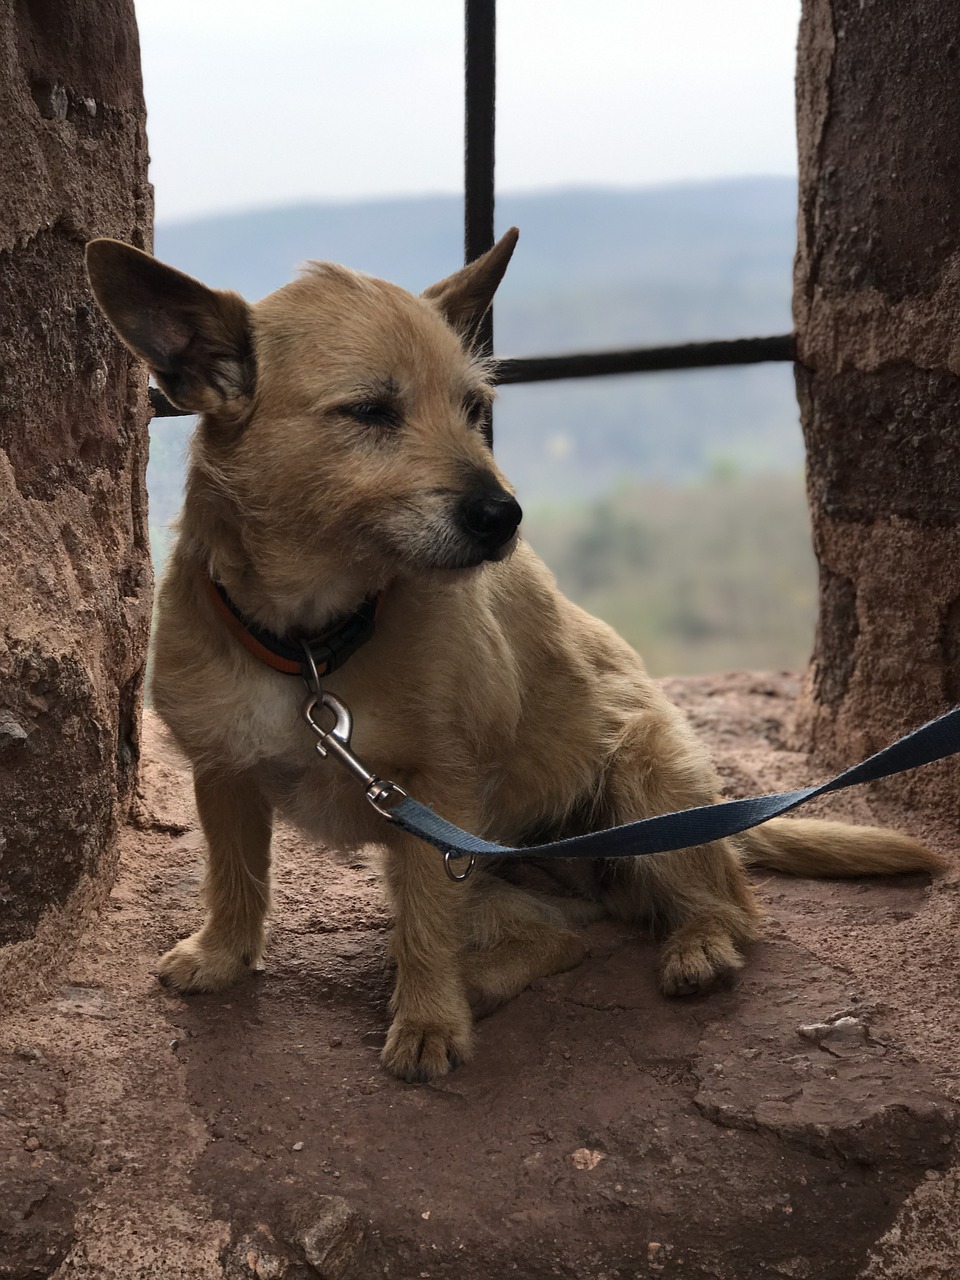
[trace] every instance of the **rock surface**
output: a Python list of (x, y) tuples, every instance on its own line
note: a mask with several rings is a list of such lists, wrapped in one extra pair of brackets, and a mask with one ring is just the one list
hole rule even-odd
[[(960, 701), (960, 453), (955, 444), (960, 399), (960, 214), (960, 80), (956, 68), (960, 53), (955, 12), (937, 0), (870, 0), (805, 0), (799, 36), (797, 81), (800, 205), (794, 298), (798, 350), (797, 387), (806, 448), (808, 487), (815, 549), (820, 566), (820, 605), (816, 643), (799, 727), (803, 742), (838, 761), (863, 757), (908, 727), (917, 726)], [(894, 790), (932, 806), (956, 806), (960, 764), (952, 761), (921, 771)]]
[(124, 820), (136, 777), (141, 682), (149, 620), (151, 584), (144, 477), (147, 444), (145, 378), (109, 331), (89, 293), (83, 266), (84, 243), (94, 235), (112, 235), (148, 247), (152, 217), (134, 5), (122, 0), (65, 0), (55, 6), (35, 2), (0, 6), (0, 435), (0, 970), (4, 999), (70, 951), (66, 943), (108, 891), (115, 865), (117, 828)]
[[(723, 1280), (776, 1276), (831, 1280), (955, 1276), (960, 1236), (960, 1170), (957, 1159), (960, 926), (959, 876), (833, 883), (760, 878), (768, 924), (736, 988), (699, 1000), (666, 1002), (656, 993), (651, 942), (609, 925), (591, 931), (591, 957), (575, 971), (542, 982), (480, 1025), (475, 1060), (435, 1087), (406, 1086), (382, 1074), (377, 1063), (391, 983), (385, 951), (387, 920), (372, 873), (337, 862), (285, 828), (278, 832), (276, 909), (266, 971), (221, 997), (176, 998), (155, 983), (156, 960), (173, 939), (197, 926), (201, 857), (187, 776), (165, 759), (156, 722), (148, 715), (140, 826), (127, 829), (113, 898), (55, 989), (6, 1018), (0, 1048), (0, 1276), (111, 1279), (344, 1280), (488, 1280), (495, 1276), (616, 1280), (646, 1276)], [(788, 748), (798, 682), (784, 677), (730, 676), (668, 683), (712, 745), (731, 793), (772, 790), (818, 776), (806, 757)], [(828, 811), (853, 820), (897, 823), (956, 855), (958, 831), (883, 795), (860, 792), (834, 797)]]

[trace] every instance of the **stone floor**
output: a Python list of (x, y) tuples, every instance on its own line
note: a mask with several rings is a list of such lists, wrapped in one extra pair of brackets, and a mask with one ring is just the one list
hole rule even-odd
[[(955, 1141), (960, 1093), (960, 867), (932, 885), (926, 877), (832, 883), (759, 877), (767, 925), (737, 988), (704, 998), (666, 1003), (656, 992), (652, 943), (611, 925), (592, 929), (590, 958), (576, 970), (541, 983), (479, 1025), (476, 1059), (435, 1087), (408, 1086), (378, 1068), (390, 983), (385, 951), (387, 920), (373, 874), (338, 862), (282, 828), (276, 843), (276, 902), (267, 971), (221, 997), (178, 998), (156, 984), (156, 958), (196, 924), (202, 862), (187, 776), (168, 760), (157, 722), (146, 716), (143, 790), (136, 823), (125, 832), (118, 880), (108, 906), (52, 981), (29, 980), (0, 1029), (0, 1278), (347, 1280), (634, 1279), (638, 1277), (946, 1280), (960, 1276), (960, 1168)], [(795, 683), (789, 676), (734, 676), (668, 682), (712, 746), (731, 794), (771, 790), (812, 780), (817, 772), (788, 745)], [(881, 791), (836, 796), (821, 812), (908, 828), (948, 853), (960, 854), (957, 823), (907, 809), (889, 783)]]

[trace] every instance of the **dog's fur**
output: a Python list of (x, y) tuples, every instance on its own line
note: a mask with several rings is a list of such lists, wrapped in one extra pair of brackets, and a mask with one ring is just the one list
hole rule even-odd
[[(509, 491), (480, 430), (492, 394), (488, 370), (471, 352), (471, 337), (491, 301), (517, 240), (512, 230), (485, 256), (416, 297), (382, 281), (322, 263), (252, 307), (235, 294), (214, 291), (127, 246), (100, 240), (89, 245), (88, 266), (95, 295), (121, 338), (147, 363), (170, 400), (202, 416), (195, 436), (178, 540), (159, 593), (152, 692), (155, 706), (193, 765), (198, 811), (209, 849), (205, 925), (165, 954), (160, 975), (179, 991), (218, 990), (261, 963), (269, 889), (271, 822), (275, 810), (338, 851), (381, 843), (395, 922), (393, 1020), (381, 1058), (391, 1072), (408, 1079), (435, 1079), (471, 1052), (472, 1016), (516, 995), (536, 978), (577, 964), (586, 952), (572, 925), (594, 912), (650, 922), (665, 936), (659, 982), (668, 996), (703, 991), (740, 968), (742, 947), (755, 936), (759, 913), (737, 849), (729, 840), (658, 857), (578, 866), (571, 874), (577, 895), (553, 896), (517, 883), (512, 869), (482, 868), (463, 884), (447, 879), (438, 852), (384, 822), (337, 763), (319, 758), (299, 716), (302, 682), (262, 666), (223, 628), (202, 585), (204, 573), (217, 579), (248, 618), (280, 635), (314, 634), (379, 590), (386, 593), (375, 636), (324, 684), (352, 709), (359, 757), (464, 828), (512, 845), (566, 835), (712, 801), (719, 783), (705, 751), (633, 652), (612, 630), (562, 597), (545, 567), (502, 518), (492, 534), (463, 516), (470, 502), (510, 511)], [(826, 822), (777, 820), (740, 839), (747, 860), (801, 875), (849, 875), (939, 868), (939, 858), (905, 835)]]

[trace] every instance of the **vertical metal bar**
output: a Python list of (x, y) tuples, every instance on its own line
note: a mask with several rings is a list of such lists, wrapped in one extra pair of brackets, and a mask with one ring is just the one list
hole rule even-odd
[(465, 0), (465, 261), (469, 262), (488, 250), (494, 242), (495, 58), (496, 0)]
[[(494, 244), (494, 205), (496, 29), (496, 0), (465, 0), (465, 183), (464, 228), (465, 262), (469, 262), (487, 251)], [(491, 308), (477, 335), (478, 349), (485, 354), (493, 354), (493, 317)], [(484, 426), (488, 440), (492, 445), (492, 420)]]

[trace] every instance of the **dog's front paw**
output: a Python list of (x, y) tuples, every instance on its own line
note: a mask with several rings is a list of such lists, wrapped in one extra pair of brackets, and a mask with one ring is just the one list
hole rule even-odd
[(178, 943), (161, 958), (158, 974), (160, 981), (166, 986), (183, 993), (211, 992), (224, 989), (253, 968), (261, 968), (262, 945), (239, 951), (235, 946), (224, 945), (202, 929)]
[(472, 1024), (468, 1016), (453, 1026), (426, 1026), (410, 1024), (398, 1016), (391, 1025), (381, 1057), (381, 1063), (391, 1074), (410, 1082), (427, 1083), (443, 1076), (470, 1057), (472, 1046)]
[(660, 972), (660, 986), (663, 993), (669, 996), (683, 996), (703, 993), (719, 985), (730, 982), (737, 970), (743, 966), (743, 960), (728, 933), (720, 928), (700, 928), (688, 925), (672, 936), (665, 945)]

